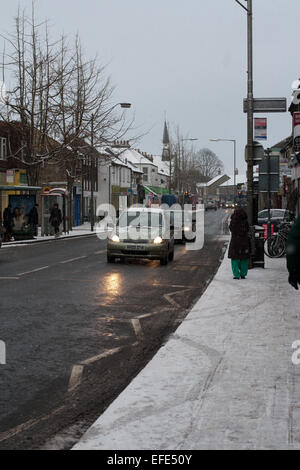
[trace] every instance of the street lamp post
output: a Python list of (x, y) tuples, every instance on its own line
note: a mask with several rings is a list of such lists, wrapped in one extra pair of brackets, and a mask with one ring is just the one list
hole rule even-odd
[[(90, 218), (91, 228), (91, 232), (95, 231), (94, 230), (95, 219), (94, 198), (94, 186), (96, 186), (98, 165), (96, 163), (96, 159), (94, 154), (92, 153), (91, 162), (91, 200), (90, 209), (91, 213)], [(92, 152), (94, 151), (94, 121), (95, 117), (93, 113), (91, 116), (91, 142)], [(131, 103), (122, 102), (124, 103), (118, 103), (113, 106), (109, 111), (110, 113), (115, 107), (119, 106), (122, 108), (127, 109), (131, 107)], [(110, 192), (110, 187), (109, 188), (109, 194)], [(110, 185), (110, 180), (108, 184)], [(109, 196), (110, 198), (110, 193)]]
[(235, 0), (247, 13), (247, 52), (248, 56), (247, 87), (247, 178), (248, 212), (249, 223), (252, 225), (254, 216), (253, 211), (253, 49), (252, 44), (253, 40), (252, 35), (252, 24), (253, 20), (252, 7), (252, 0), (247, 0), (247, 9), (239, 0)]
[(218, 142), (221, 141), (226, 141), (233, 142), (234, 146), (234, 167), (233, 171), (234, 185), (234, 203), (236, 200), (236, 140), (234, 139), (227, 139), (218, 138), (214, 139), (210, 139), (210, 141)]

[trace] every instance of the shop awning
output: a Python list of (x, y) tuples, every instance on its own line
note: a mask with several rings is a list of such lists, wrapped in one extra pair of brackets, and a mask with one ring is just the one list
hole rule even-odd
[(153, 186), (149, 186), (143, 185), (146, 193), (151, 193), (155, 195), (155, 196), (159, 196), (163, 194), (168, 194), (169, 192), (169, 190), (165, 188), (157, 187)]
[(38, 191), (42, 189), (42, 187), (41, 187), (22, 185), (17, 186), (13, 185), (0, 185), (0, 191)]

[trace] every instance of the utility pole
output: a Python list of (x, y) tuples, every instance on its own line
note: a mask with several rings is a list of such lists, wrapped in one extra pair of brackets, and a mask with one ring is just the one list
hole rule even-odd
[(252, 11), (252, 0), (248, 0), (247, 17), (247, 32), (248, 54), (248, 67), (247, 90), (247, 182), (248, 204), (248, 214), (249, 224), (253, 226), (253, 195), (254, 197), (253, 190), (253, 52), (252, 43), (253, 39), (252, 34), (252, 24), (253, 20)]
[(270, 158), (271, 151), (268, 147), (265, 152), (267, 160), (267, 187), (268, 207), (268, 212), (267, 231), (267, 237), (271, 237), (271, 203), (272, 205), (271, 198), (271, 177)]
[(91, 179), (90, 177), (91, 183), (91, 197), (90, 210), (90, 214), (91, 230), (93, 233), (94, 229), (94, 183), (95, 179), (94, 176), (95, 170), (94, 165), (95, 167), (94, 148), (94, 114), (92, 114), (91, 119), (91, 145), (92, 149), (91, 162)]
[(252, 44), (253, 40), (252, 29), (253, 18), (252, 9), (252, 0), (247, 0), (247, 8), (242, 4), (240, 0), (235, 0), (247, 13), (247, 51), (248, 59), (247, 82), (247, 184), (248, 214), (249, 224), (252, 225), (254, 220), (253, 207), (253, 198), (254, 194), (253, 187), (253, 112), (254, 108), (253, 106), (254, 102), (253, 93), (253, 48)]

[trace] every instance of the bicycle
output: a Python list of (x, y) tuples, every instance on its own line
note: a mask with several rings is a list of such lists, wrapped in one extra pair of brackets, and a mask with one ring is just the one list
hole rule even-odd
[(287, 237), (290, 229), (292, 225), (292, 222), (283, 222), (279, 225), (278, 232), (268, 237), (267, 238), (264, 243), (264, 252), (268, 257), (273, 258), (278, 258), (282, 257), (285, 253)]

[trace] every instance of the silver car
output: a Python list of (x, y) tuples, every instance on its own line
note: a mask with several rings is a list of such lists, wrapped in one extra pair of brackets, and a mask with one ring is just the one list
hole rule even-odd
[(117, 258), (121, 259), (128, 258), (145, 258), (155, 260), (160, 260), (161, 265), (165, 265), (174, 258), (174, 229), (170, 225), (170, 220), (168, 214), (161, 209), (136, 208), (132, 208), (125, 211), (121, 214), (115, 229), (108, 240), (107, 247), (107, 259), (108, 263), (114, 262)]

